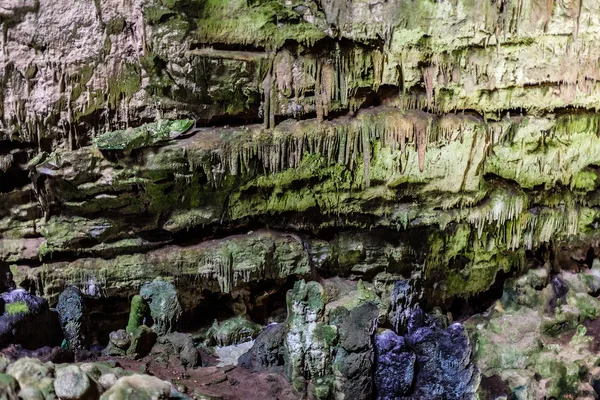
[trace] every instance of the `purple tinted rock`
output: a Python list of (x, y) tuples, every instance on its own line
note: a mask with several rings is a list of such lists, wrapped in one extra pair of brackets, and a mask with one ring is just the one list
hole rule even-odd
[(471, 348), (468, 336), (463, 326), (457, 322), (444, 329), (438, 322), (421, 311), (418, 305), (408, 320), (407, 336), (402, 337), (389, 330), (375, 336), (376, 351), (376, 370), (375, 377), (378, 400), (402, 399), (427, 400), (440, 399), (459, 400), (475, 398), (475, 391), (479, 378), (479, 372), (472, 359)]
[(402, 396), (407, 396), (411, 388), (414, 376), (414, 367), (416, 359), (416, 355), (408, 348), (403, 337), (396, 335), (392, 330), (387, 330), (375, 336), (376, 358), (375, 384), (377, 393), (378, 400), (392, 400)]

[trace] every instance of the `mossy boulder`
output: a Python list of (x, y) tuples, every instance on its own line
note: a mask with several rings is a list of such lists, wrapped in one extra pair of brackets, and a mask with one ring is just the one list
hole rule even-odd
[(20, 386), (17, 380), (12, 376), (4, 373), (0, 373), (0, 400), (18, 400), (19, 398), (18, 394), (20, 390)]
[(144, 375), (138, 375), (133, 375), (120, 378), (111, 388), (100, 397), (101, 400), (119, 400), (130, 399), (141, 400), (170, 399), (172, 388), (170, 384), (155, 377)]
[(131, 334), (131, 343), (126, 353), (129, 357), (136, 359), (142, 358), (148, 354), (152, 348), (156, 341), (157, 335), (154, 330), (144, 325), (142, 325), (137, 328)]
[(154, 145), (160, 142), (176, 137), (185, 132), (191, 129), (194, 124), (193, 120), (185, 119), (187, 120), (176, 120), (174, 121), (160, 120), (154, 123), (145, 124), (136, 128), (130, 128), (122, 130), (111, 131), (103, 134), (93, 141), (99, 150), (131, 150), (143, 147)]
[(57, 341), (60, 329), (54, 316), (50, 311), (48, 303), (44, 298), (32, 295), (23, 289), (18, 288), (11, 291), (0, 294), (0, 303), (3, 307), (3, 311), (0, 317), (0, 344), (6, 345), (10, 343), (16, 343), (21, 344), (29, 348), (36, 348), (48, 345), (54, 345)]
[(160, 336), (169, 333), (174, 332), (178, 326), (179, 320), (182, 313), (182, 309), (179, 302), (177, 290), (174, 285), (166, 281), (156, 281), (145, 284), (140, 290), (140, 295), (144, 301), (148, 304), (153, 323), (152, 328)]
[(253, 340), (259, 335), (263, 327), (243, 316), (237, 316), (220, 322), (215, 320), (213, 324), (209, 329), (206, 335), (205, 345), (210, 346), (226, 346), (244, 343)]
[(6, 373), (14, 377), (18, 382), (22, 391), (26, 388), (31, 388), (31, 390), (38, 392), (46, 398), (55, 398), (54, 381), (54, 375), (55, 369), (53, 363), (42, 363), (39, 359), (25, 357), (18, 360), (8, 366)]

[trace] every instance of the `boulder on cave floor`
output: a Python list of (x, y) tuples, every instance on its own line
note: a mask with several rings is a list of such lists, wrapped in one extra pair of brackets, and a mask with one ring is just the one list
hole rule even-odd
[(159, 337), (157, 342), (165, 346), (165, 350), (170, 354), (174, 354), (179, 360), (184, 368), (192, 368), (197, 367), (200, 363), (200, 357), (198, 351), (194, 345), (191, 335), (177, 332), (173, 332)]
[(235, 316), (235, 317), (219, 322), (215, 320), (212, 326), (207, 331), (204, 338), (204, 346), (227, 346), (239, 344), (254, 340), (259, 335), (262, 330), (262, 326), (250, 320), (244, 316)]
[(16, 343), (21, 344), (27, 348), (38, 348), (48, 345), (54, 344), (58, 338), (56, 334), (58, 330), (57, 318), (50, 310), (47, 301), (43, 298), (32, 295), (24, 289), (19, 288), (11, 291), (0, 294), (0, 303), (2, 312), (0, 315), (0, 344), (5, 346), (12, 343)]
[(389, 330), (376, 335), (376, 359), (375, 382), (377, 399), (382, 400), (410, 399), (435, 400), (440, 398), (457, 399), (474, 399), (479, 384), (480, 374), (471, 352), (471, 345), (466, 331), (462, 325), (457, 322), (445, 328), (437, 319), (426, 314), (417, 305), (409, 315), (406, 335), (400, 336)]
[(131, 343), (126, 353), (128, 357), (129, 356), (136, 359), (142, 358), (150, 352), (156, 341), (157, 336), (155, 332), (150, 328), (144, 325), (140, 325), (131, 335)]
[(54, 382), (54, 387), (56, 395), (62, 400), (95, 400), (98, 396), (98, 392), (96, 386), (82, 369), (74, 365), (70, 365), (57, 370)]
[(149, 311), (153, 322), (152, 329), (160, 336), (173, 332), (177, 329), (182, 310), (178, 297), (177, 290), (171, 283), (164, 281), (156, 281), (143, 285), (140, 291), (140, 295), (149, 307)]
[(122, 400), (134, 398), (137, 400), (151, 400), (162, 399), (187, 398), (174, 390), (172, 385), (155, 377), (135, 374), (118, 379), (114, 385), (99, 398), (102, 400)]
[(45, 398), (55, 398), (54, 381), (54, 376), (55, 368), (54, 364), (49, 362), (43, 363), (38, 359), (24, 357), (7, 366), (6, 373), (14, 377), (18, 382), (21, 388), (21, 392), (25, 390), (32, 393), (39, 393)]
[(81, 292), (76, 286), (69, 286), (59, 295), (58, 302), (56, 309), (64, 336), (67, 347), (72, 350), (80, 349), (84, 346), (86, 330), (85, 321), (85, 302)]

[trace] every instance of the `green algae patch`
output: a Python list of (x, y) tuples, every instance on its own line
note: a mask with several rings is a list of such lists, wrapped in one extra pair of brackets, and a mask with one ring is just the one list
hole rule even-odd
[(149, 311), (149, 308), (145, 300), (139, 295), (134, 295), (131, 301), (131, 305), (128, 323), (126, 329), (129, 334), (133, 333), (137, 328), (143, 324), (144, 317), (148, 315)]
[(198, 28), (193, 34), (196, 39), (206, 43), (235, 43), (272, 48), (277, 48), (283, 45), (286, 40), (294, 40), (305, 45), (311, 45), (325, 36), (324, 32), (312, 24), (306, 22), (291, 8), (279, 0), (271, 0), (256, 2), (249, 2), (245, 0), (208, 0), (202, 2), (200, 18), (196, 20)]
[(5, 305), (5, 313), (8, 315), (26, 314), (30, 311), (29, 307), (26, 302), (22, 301), (17, 301), (19, 302), (9, 303)]
[(173, 121), (161, 120), (153, 123), (145, 124), (139, 127), (113, 131), (105, 133), (94, 140), (94, 144), (101, 150), (132, 150), (138, 148), (150, 146), (169, 139), (174, 136), (184, 133), (190, 129), (194, 124), (193, 120), (186, 119)]

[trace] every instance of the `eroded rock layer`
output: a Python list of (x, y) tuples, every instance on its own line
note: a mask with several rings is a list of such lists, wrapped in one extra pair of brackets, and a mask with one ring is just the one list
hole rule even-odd
[[(563, 302), (577, 304), (577, 314), (556, 329), (578, 332), (567, 348), (589, 347), (583, 335), (596, 332), (597, 313), (582, 310), (598, 290), (583, 290), (569, 274), (592, 267), (598, 254), (600, 211), (600, 118), (599, 114), (600, 4), (597, 0), (419, 1), (333, 0), (78, 0), (6, 0), (0, 6), (0, 287), (8, 295), (0, 320), (10, 330), (38, 312), (11, 299), (25, 289), (46, 317), (58, 310), (66, 348), (75, 351), (101, 343), (117, 354), (141, 358), (157, 341), (162, 353), (175, 352), (190, 365), (198, 360), (185, 352), (199, 343), (219, 348), (257, 340), (242, 364), (260, 370), (281, 369), (296, 392), (320, 398), (418, 398), (436, 391), (450, 398), (526, 393), (530, 396), (592, 395), (593, 349), (585, 348), (578, 362), (588, 371), (574, 373), (561, 357), (561, 373), (548, 373), (550, 334), (543, 328), (550, 315), (568, 313)], [(541, 347), (522, 375), (507, 374), (527, 356), (521, 341), (514, 345), (514, 360), (498, 360), (472, 346), (494, 352), (521, 327), (495, 329), (503, 319), (524, 317)], [(477, 326), (457, 324), (495, 304)], [(199, 330), (194, 343), (178, 332)], [(513, 292), (531, 295), (532, 300), (512, 300)], [(520, 276), (535, 277), (544, 276), (528, 287)], [(429, 369), (440, 372), (433, 380), (419, 372)], [(428, 348), (444, 354), (442, 358), (428, 357)], [(259, 335), (264, 324), (280, 323)], [(389, 380), (401, 372), (403, 381)]]

